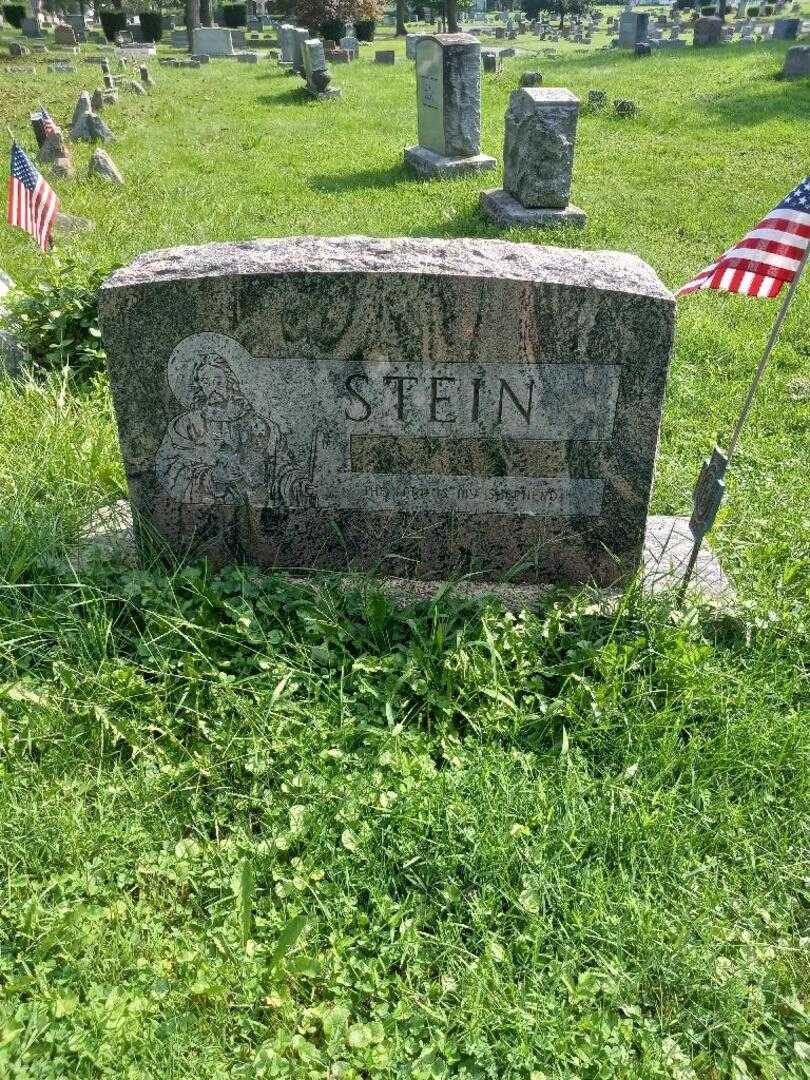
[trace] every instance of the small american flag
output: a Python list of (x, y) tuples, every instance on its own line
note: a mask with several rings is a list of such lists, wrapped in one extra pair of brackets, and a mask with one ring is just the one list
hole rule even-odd
[(11, 164), (8, 191), (8, 202), (7, 219), (10, 224), (25, 230), (34, 238), (42, 251), (48, 251), (51, 244), (51, 229), (59, 207), (58, 197), (32, 164), (21, 148), (13, 141), (11, 151)]
[(810, 177), (807, 177), (764, 219), (735, 246), (676, 292), (677, 297), (702, 289), (713, 289), (761, 298), (775, 298), (785, 284), (793, 281), (810, 243)]
[(42, 130), (46, 138), (51, 135), (59, 131), (59, 129), (45, 108), (40, 106), (39, 118), (42, 124)]

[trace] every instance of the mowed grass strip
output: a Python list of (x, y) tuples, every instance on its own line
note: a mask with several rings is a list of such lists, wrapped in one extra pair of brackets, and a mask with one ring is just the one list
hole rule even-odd
[[(399, 611), (372, 586), (346, 593), (325, 578), (316, 589), (239, 571), (128, 569), (111, 560), (70, 572), (63, 557), (92, 508), (124, 493), (106, 380), (60, 376), (0, 386), (0, 829), (6, 886), (0, 913), (0, 1072), (11, 1077), (519, 1077), (792, 1077), (807, 1074), (808, 580), (807, 504), (808, 292), (804, 286), (752, 416), (715, 542), (738, 585), (739, 603), (730, 612), (644, 600), (632, 589), (620, 606), (590, 594), (546, 596), (537, 614), (512, 615), (452, 598)], [(378, 68), (364, 61), (332, 69), (343, 99), (318, 105), (272, 65), (213, 64), (196, 72), (154, 68), (157, 89), (106, 111), (127, 187), (115, 191), (81, 178), (90, 150), (76, 147), (80, 179), (58, 185), (65, 209), (98, 223), (67, 250), (93, 266), (112, 266), (154, 246), (305, 232), (496, 236), (477, 214), (478, 180), (426, 185), (405, 177), (400, 154), (416, 139), (413, 66)], [(643, 111), (632, 123), (582, 110), (573, 197), (591, 216), (584, 233), (512, 233), (509, 238), (637, 251), (674, 287), (740, 237), (806, 173), (809, 86), (776, 82), (782, 45), (634, 58), (564, 49), (557, 61), (524, 57), (484, 84), (484, 149), (500, 158), (504, 108), (521, 70), (540, 67), (549, 84), (637, 99)], [(699, 458), (736, 413), (775, 305), (704, 295), (681, 303), (653, 509), (685, 513)], [(22, 136), (34, 95), (65, 124), (89, 71), (77, 76), (3, 82), (2, 114)], [(25, 285), (43, 264), (24, 234), (3, 230), (0, 264)]]

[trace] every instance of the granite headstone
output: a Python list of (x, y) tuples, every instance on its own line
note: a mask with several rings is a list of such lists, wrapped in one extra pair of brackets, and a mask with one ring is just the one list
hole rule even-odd
[(303, 72), (308, 92), (318, 99), (322, 99), (339, 97), (341, 93), (340, 88), (330, 87), (331, 76), (326, 62), (323, 42), (319, 38), (305, 40), (302, 47), (303, 67)]
[(648, 265), (632, 254), (551, 248), (477, 239), (292, 238), (152, 251), (112, 275), (100, 292), (100, 319), (130, 496), (141, 537), (155, 533), (179, 555), (207, 554), (217, 564), (245, 558), (265, 566), (360, 568), (418, 578), (446, 577), (472, 570), (494, 579), (512, 571), (513, 580), (610, 583), (637, 569), (642, 547), (674, 326), (674, 300)]
[(810, 45), (798, 45), (790, 48), (786, 54), (783, 69), (783, 75), (784, 79), (810, 78)]
[(773, 40), (796, 40), (801, 24), (801, 18), (779, 18), (774, 20), (773, 29)]
[(722, 43), (722, 34), (723, 24), (720, 18), (715, 16), (702, 16), (695, 22), (693, 42), (695, 47), (712, 47)]
[(465, 34), (445, 34), (425, 37), (416, 45), (417, 112), (419, 145), (405, 150), (405, 162), (417, 175), (428, 178), (458, 175), (495, 168), (495, 159), (481, 153), (481, 45), (473, 36)]
[(579, 106), (579, 98), (564, 88), (533, 88), (525, 87), (511, 93), (505, 123), (503, 188), (481, 192), (481, 205), (485, 214), (502, 227), (529, 226), (586, 225), (585, 213), (569, 202)]
[(217, 27), (195, 27), (192, 32), (192, 53), (197, 54), (206, 54), (212, 57), (229, 57), (234, 55), (234, 50), (231, 30)]

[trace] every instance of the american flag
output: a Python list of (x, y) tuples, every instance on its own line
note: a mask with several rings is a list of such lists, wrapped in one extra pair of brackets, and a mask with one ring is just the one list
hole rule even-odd
[(59, 131), (59, 129), (49, 114), (44, 107), (40, 106), (40, 110), (38, 116), (42, 125), (42, 130), (46, 138), (51, 135)]
[(11, 151), (11, 165), (8, 189), (8, 202), (7, 219), (10, 224), (25, 230), (34, 238), (42, 251), (48, 251), (51, 244), (51, 229), (59, 207), (58, 197), (32, 164), (21, 148), (13, 141)]
[(765, 218), (735, 246), (676, 292), (677, 297), (702, 289), (713, 289), (761, 298), (775, 298), (785, 284), (794, 280), (810, 242), (810, 177), (807, 177)]

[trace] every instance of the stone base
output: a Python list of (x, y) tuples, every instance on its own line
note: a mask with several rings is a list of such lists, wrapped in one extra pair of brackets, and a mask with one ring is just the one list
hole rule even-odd
[(292, 62), (277, 60), (278, 66), (288, 71), (292, 70), (293, 66)]
[(496, 168), (497, 164), (495, 159), (483, 154), (462, 158), (448, 158), (420, 145), (404, 150), (404, 160), (406, 165), (422, 179), (445, 178), (472, 174)]
[(341, 88), (330, 88), (322, 92), (317, 92), (307, 88), (307, 92), (314, 98), (317, 100), (323, 100), (332, 99), (340, 97), (342, 92)]
[(527, 208), (503, 189), (490, 189), (481, 192), (480, 203), (483, 214), (500, 227), (548, 227), (565, 226), (584, 227), (587, 223), (587, 214), (571, 203), (565, 209)]
[[(652, 515), (647, 520), (640, 572), (640, 582), (643, 592), (655, 594), (679, 588), (693, 545), (687, 517)], [(81, 536), (72, 561), (74, 569), (79, 570), (94, 559), (112, 559), (122, 565), (137, 566), (138, 556), (129, 503), (124, 499), (99, 509)], [(464, 598), (496, 597), (507, 607), (516, 610), (535, 607), (540, 593), (552, 586), (513, 585), (467, 579), (452, 584), (453, 592)], [(734, 590), (717, 557), (704, 541), (690, 584), (691, 592), (706, 599), (730, 602), (734, 599)], [(449, 586), (447, 581), (406, 579), (347, 573), (343, 579), (347, 588), (372, 580), (386, 591), (408, 602), (431, 599)], [(310, 578), (302, 578), (300, 574), (290, 574), (294, 581), (315, 580), (323, 571), (314, 571)], [(619, 591), (615, 585), (599, 591), (613, 596)]]

